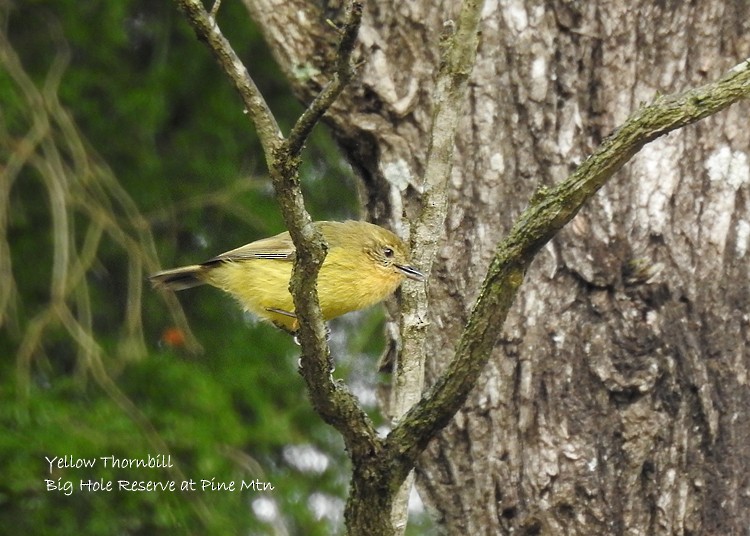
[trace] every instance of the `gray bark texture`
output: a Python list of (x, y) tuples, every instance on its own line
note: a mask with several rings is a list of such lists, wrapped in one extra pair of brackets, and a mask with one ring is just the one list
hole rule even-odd
[[(750, 105), (746, 102), (647, 145), (537, 257), (505, 326), (501, 342), (464, 408), (424, 452), (417, 469), (418, 490), (447, 534), (745, 534), (750, 526), (750, 396), (748, 385), (750, 311)], [(480, 47), (459, 132), (448, 193), (449, 209), (429, 287), (430, 310), (426, 377), (429, 386), (452, 356), (494, 249), (537, 188), (559, 182), (632, 112), (656, 96), (705, 84), (750, 55), (750, 2), (723, 0), (700, 2), (487, 0), (483, 14)], [(363, 62), (360, 74), (326, 117), (363, 179), (365, 203), (371, 218), (397, 229), (416, 212), (432, 117), (431, 96), (444, 24), (458, 12), (454, 2), (415, 1), (366, 3), (357, 54)], [(337, 35), (325, 21), (343, 16), (339, 5), (299, 1), (245, 0), (298, 95), (307, 102), (325, 83)]]

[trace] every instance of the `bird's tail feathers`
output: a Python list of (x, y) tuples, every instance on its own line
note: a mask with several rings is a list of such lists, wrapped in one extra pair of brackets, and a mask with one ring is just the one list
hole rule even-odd
[(166, 289), (176, 291), (187, 289), (205, 284), (206, 282), (203, 276), (206, 270), (206, 266), (196, 265), (192, 265), (158, 272), (148, 277), (155, 289)]

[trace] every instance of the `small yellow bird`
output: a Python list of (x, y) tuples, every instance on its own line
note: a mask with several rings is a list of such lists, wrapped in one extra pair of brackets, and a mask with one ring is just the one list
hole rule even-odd
[[(322, 221), (313, 223), (328, 243), (328, 253), (318, 275), (317, 288), (322, 315), (326, 320), (376, 304), (391, 295), (405, 278), (424, 282), (425, 276), (409, 264), (410, 255), (407, 246), (392, 232), (371, 223), (360, 221), (333, 222)], [(295, 252), (294, 246), (288, 231), (275, 236), (259, 240), (220, 255), (200, 264), (158, 272), (149, 277), (156, 289), (181, 290), (204, 284), (212, 285), (233, 295), (246, 310), (292, 333), (297, 332), (298, 326), (289, 285)]]

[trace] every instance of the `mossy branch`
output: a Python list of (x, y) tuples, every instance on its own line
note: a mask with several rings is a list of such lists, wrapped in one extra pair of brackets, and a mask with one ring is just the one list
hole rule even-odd
[(693, 123), (718, 112), (742, 99), (750, 97), (750, 59), (746, 59), (718, 80), (699, 88), (672, 95), (661, 96), (631, 115), (626, 122), (605, 140), (598, 149), (565, 180), (556, 187), (537, 192), (529, 206), (520, 216), (507, 237), (499, 244), (453, 360), (435, 384), (394, 429), (386, 440), (386, 451), (391, 458), (394, 483), (406, 475), (428, 443), (450, 420), (463, 404), (489, 359), (509, 310), (522, 283), (527, 269), (538, 252), (624, 164), (649, 142), (672, 131)]

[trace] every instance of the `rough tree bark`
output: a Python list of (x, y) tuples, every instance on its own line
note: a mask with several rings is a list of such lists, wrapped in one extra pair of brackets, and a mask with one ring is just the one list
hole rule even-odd
[[(648, 145), (537, 258), (503, 330), (503, 339), (465, 407), (421, 456), (417, 482), (424, 501), (435, 509), (442, 527), (450, 534), (739, 534), (750, 525), (750, 420), (747, 382), (750, 290), (747, 257), (750, 238), (750, 150), (749, 105), (745, 103)], [(725, 0), (701, 2), (589, 2), (518, 0), (485, 4), (479, 53), (456, 150), (443, 243), (430, 280), (427, 385), (451, 358), (495, 246), (538, 187), (557, 183), (629, 114), (658, 95), (705, 83), (750, 55), (750, 3)], [(433, 87), (443, 23), (456, 15), (455, 2), (417, 1), (367, 4), (360, 34), (362, 74), (327, 114), (335, 134), (364, 178), (369, 216), (396, 228), (415, 211), (431, 121)], [(336, 35), (324, 21), (341, 17), (336, 5), (291, 1), (245, 0), (299, 96), (307, 102), (324, 84)]]

